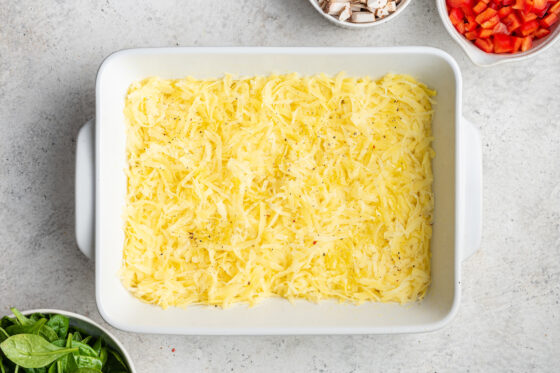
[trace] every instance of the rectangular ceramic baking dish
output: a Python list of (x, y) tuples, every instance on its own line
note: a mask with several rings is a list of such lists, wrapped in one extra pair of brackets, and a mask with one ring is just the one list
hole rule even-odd
[[(448, 323), (458, 309), (460, 296), (461, 262), (478, 248), (481, 234), (481, 147), (478, 130), (461, 116), (461, 74), (455, 61), (443, 51), (426, 47), (401, 47), (397, 48), (188, 48), (136, 49), (117, 52), (106, 59), (99, 69), (96, 87), (96, 118), (81, 129), (77, 143), (76, 198), (76, 230), (78, 246), (89, 258), (95, 255), (97, 304), (103, 319), (117, 328), (133, 332), (179, 334), (331, 334), (424, 332), (437, 329)], [(269, 299), (252, 308), (240, 305), (224, 310), (194, 305), (186, 309), (173, 308), (165, 310), (139, 301), (127, 292), (118, 278), (124, 237), (122, 215), (126, 192), (125, 163), (125, 126), (123, 112), (124, 98), (130, 83), (146, 77), (181, 78), (189, 75), (199, 78), (215, 78), (227, 73), (246, 75), (297, 72), (303, 75), (321, 73), (334, 74), (344, 70), (350, 75), (380, 77), (389, 72), (410, 74), (438, 91), (433, 124), (435, 158), (433, 162), (435, 203), (432, 249), (432, 283), (425, 299), (421, 302), (402, 306), (397, 304), (369, 303), (359, 306), (326, 301), (316, 304), (300, 300), (294, 304), (281, 299)]]

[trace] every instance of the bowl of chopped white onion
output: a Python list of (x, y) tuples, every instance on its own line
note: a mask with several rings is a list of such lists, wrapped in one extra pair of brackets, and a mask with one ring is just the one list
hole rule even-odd
[(326, 19), (330, 22), (338, 26), (349, 29), (362, 29), (379, 25), (397, 17), (409, 4), (411, 0), (309, 0), (312, 6)]

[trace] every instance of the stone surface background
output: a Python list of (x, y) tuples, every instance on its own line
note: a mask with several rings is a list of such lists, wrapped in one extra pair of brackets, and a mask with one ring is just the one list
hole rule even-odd
[(430, 334), (385, 336), (207, 337), (159, 336), (115, 332), (130, 351), (140, 372), (180, 372), (267, 371), (306, 372), (419, 371), (423, 372), (492, 371), (557, 371), (560, 359), (560, 43), (532, 60), (490, 68), (474, 67), (443, 28), (433, 0), (415, 0), (401, 16), (386, 25), (362, 31), (343, 30), (325, 22), (305, 0), (203, 1), (64, 0), (22, 1), (0, 0), (0, 314), (6, 313), (12, 304), (22, 309), (47, 307), (71, 310), (102, 321), (94, 300), (94, 266), (76, 248), (74, 237), (74, 160), (76, 135), (80, 126), (94, 115), (94, 82), (98, 66), (109, 53), (124, 48), (152, 46), (367, 46), (428, 45), (444, 49), (457, 59), (464, 77), (464, 114), (481, 128), (484, 156), (484, 226), (481, 250), (463, 264), (463, 294), (460, 312), (448, 327)]

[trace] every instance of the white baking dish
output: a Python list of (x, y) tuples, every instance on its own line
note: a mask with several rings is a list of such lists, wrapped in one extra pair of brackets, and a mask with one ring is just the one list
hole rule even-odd
[[(424, 47), (404, 47), (400, 48), (191, 48), (137, 49), (118, 52), (105, 59), (98, 73), (96, 92), (96, 120), (87, 124), (80, 132), (78, 140), (76, 183), (76, 231), (79, 248), (90, 258), (95, 251), (96, 271), (96, 295), (99, 311), (107, 322), (120, 329), (138, 332), (180, 334), (306, 334), (423, 332), (437, 329), (450, 321), (459, 306), (461, 261), (474, 252), (479, 245), (481, 228), (481, 147), (478, 131), (461, 116), (462, 85), (460, 72), (454, 60), (442, 50)], [(224, 310), (199, 306), (183, 309), (173, 308), (166, 310), (140, 302), (129, 294), (118, 278), (124, 237), (122, 215), (126, 188), (125, 169), (125, 127), (123, 113), (124, 98), (128, 87), (133, 81), (155, 75), (167, 78), (177, 78), (191, 75), (200, 78), (218, 77), (227, 72), (242, 75), (268, 74), (272, 72), (325, 73), (334, 74), (342, 70), (351, 75), (379, 77), (389, 72), (410, 74), (438, 91), (437, 104), (433, 121), (434, 147), (437, 155), (433, 162), (435, 203), (432, 249), (432, 286), (423, 302), (403, 306), (396, 304), (369, 303), (358, 306), (327, 301), (316, 304), (300, 301), (293, 304), (281, 299), (270, 299), (253, 308), (240, 305)], [(93, 143), (95, 143), (95, 182), (93, 176)], [(95, 184), (95, 199), (92, 192)]]

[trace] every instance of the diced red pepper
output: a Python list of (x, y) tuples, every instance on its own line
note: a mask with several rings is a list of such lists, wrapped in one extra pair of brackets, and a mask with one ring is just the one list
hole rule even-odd
[(478, 26), (473, 16), (467, 16), (467, 21), (465, 24), (465, 30), (468, 31), (474, 31)]
[(489, 8), (488, 8), (484, 10), (484, 11), (477, 15), (475, 19), (477, 23), (481, 24), (487, 21), (493, 17), (497, 15), (497, 11), (493, 9)]
[(535, 38), (541, 38), (546, 36), (550, 34), (551, 31), (549, 29), (543, 28), (541, 28), (535, 32), (534, 35)]
[(514, 41), (513, 40), (510, 36), (502, 34), (495, 34), (493, 38), (494, 44), (494, 52), (497, 53), (509, 53), (513, 52), (514, 45)]
[(548, 2), (544, 9), (540, 10), (535, 10), (535, 14), (540, 18), (544, 17), (547, 13), (550, 6)]
[(534, 5), (533, 0), (524, 0), (524, 6), (522, 10), (526, 13), (532, 12), (533, 8)]
[(535, 13), (529, 12), (531, 13), (518, 12), (518, 14), (521, 18), (524, 24), (531, 21), (537, 19), (537, 15)]
[(539, 27), (539, 25), (538, 21), (534, 20), (523, 24), (519, 29), (519, 33), (523, 36), (527, 36), (531, 34), (536, 31)]
[(476, 46), (487, 53), (492, 53), (493, 49), (493, 45), (491, 40), (487, 39), (476, 39), (475, 44)]
[(530, 49), (534, 40), (545, 37), (551, 33), (550, 28), (560, 20), (560, 0), (446, 0), (448, 7), (450, 20), (457, 30), (482, 50), (488, 53), (515, 53), (519, 51), (526, 51)]
[(528, 50), (532, 47), (532, 37), (530, 36), (528, 36), (523, 38), (521, 46), (521, 51), (524, 52)]
[(520, 27), (521, 23), (519, 19), (516, 14), (513, 13), (502, 19), (502, 22), (507, 26), (510, 33), (514, 31)]
[(504, 23), (500, 22), (494, 26), (493, 31), (492, 29), (493, 34), (509, 34), (508, 28), (507, 27)]
[(449, 13), (449, 17), (453, 25), (458, 26), (456, 25), (463, 22), (464, 15), (460, 8), (453, 8)]
[(475, 40), (478, 36), (478, 33), (475, 31), (469, 31), (464, 34), (467, 39), (473, 41), (471, 40)]
[(501, 18), (503, 18), (507, 16), (513, 12), (513, 8), (510, 6), (505, 6), (507, 7), (502, 7), (502, 8), (498, 10), (498, 16)]
[(497, 24), (500, 22), (500, 18), (496, 15), (495, 16), (482, 23), (481, 26), (483, 28), (492, 28)]
[(465, 32), (465, 24), (461, 22), (454, 25), (457, 30), (459, 33), (464, 34)]
[(519, 10), (523, 10), (525, 6), (525, 0), (515, 0), (515, 4), (511, 7), (514, 9)]
[(560, 1), (558, 1), (550, 7), (548, 11), (549, 11), (549, 15), (550, 14), (554, 13), (552, 14), (560, 15)]
[(549, 14), (540, 21), (540, 23), (542, 27), (550, 28), (553, 24), (557, 22), (559, 18), (555, 13), (550, 13), (552, 14)]
[(544, 10), (547, 6), (548, 4), (548, 0), (533, 0), (533, 11), (536, 12)]
[(487, 4), (482, 1), (480, 1), (472, 8), (475, 13), (478, 14), (485, 10), (487, 8)]
[(482, 39), (488, 38), (493, 35), (493, 30), (491, 29), (480, 29), (479, 32), (478, 37)]
[(522, 44), (523, 38), (517, 37), (513, 37), (514, 41), (513, 53), (518, 52), (520, 49)]
[(472, 7), (474, 0), (446, 0), (448, 7), (453, 8), (468, 7)]
[(472, 16), (474, 17), (476, 15), (472, 7), (462, 7), (460, 8), (463, 12), (465, 17)]

